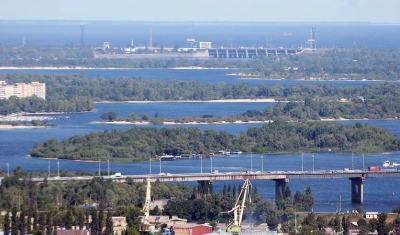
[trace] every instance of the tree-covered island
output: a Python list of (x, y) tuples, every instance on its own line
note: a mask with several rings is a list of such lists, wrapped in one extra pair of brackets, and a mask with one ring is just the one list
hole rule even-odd
[(366, 153), (380, 153), (400, 150), (400, 139), (392, 135), (386, 130), (382, 128), (358, 123), (354, 125), (345, 125), (328, 122), (308, 122), (288, 123), (282, 120), (276, 120), (260, 128), (249, 128), (247, 132), (239, 135), (234, 135), (223, 131), (219, 132), (210, 130), (202, 131), (197, 128), (141, 128), (137, 127), (126, 131), (112, 130), (67, 138), (62, 141), (55, 139), (48, 140), (41, 144), (36, 144), (30, 152), (31, 157), (77, 160), (98, 161), (99, 159), (115, 161), (148, 161), (150, 157), (157, 160), (157, 156), (165, 154), (179, 155), (193, 153), (204, 154), (219, 150), (240, 150), (244, 152), (263, 153), (277, 153), (307, 151), (324, 151)]
[[(204, 84), (193, 81), (182, 81), (176, 80), (167, 82), (158, 80), (147, 80), (139, 78), (129, 78), (125, 77), (115, 78), (88, 77), (84, 73), (77, 75), (51, 75), (29, 74), (0, 74), (0, 79), (10, 83), (39, 81), (37, 82), (46, 83), (46, 100), (35, 97), (23, 98), (12, 97), (0, 100), (0, 115), (6, 115), (19, 112), (35, 113), (40, 112), (79, 112), (92, 111), (94, 107), (94, 102), (105, 101), (200, 101), (234, 99), (273, 99), (279, 101), (294, 101), (299, 103), (291, 103), (285, 106), (284, 110), (278, 111), (293, 119), (311, 119), (340, 117), (345, 118), (396, 118), (399, 111), (400, 88), (398, 84), (380, 84), (360, 86), (351, 86), (341, 87), (324, 85), (276, 86), (261, 85), (253, 87), (245, 83), (229, 85), (224, 83), (218, 84)], [(266, 110), (268, 116), (270, 111)]]

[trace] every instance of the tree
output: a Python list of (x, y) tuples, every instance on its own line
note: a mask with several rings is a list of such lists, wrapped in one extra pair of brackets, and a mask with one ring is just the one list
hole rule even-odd
[(387, 214), (385, 213), (380, 213), (378, 216), (378, 224), (377, 229), (378, 235), (384, 235), (388, 234), (388, 229), (387, 231), (386, 224)]
[(111, 112), (108, 112), (108, 119), (109, 121), (113, 121), (117, 118), (117, 114), (113, 111), (109, 111)]
[(112, 213), (109, 209), (107, 212), (106, 219), (106, 225), (105, 223), (106, 227), (104, 233), (106, 235), (112, 235), (114, 234), (113, 230), (113, 226)]
[(65, 217), (64, 223), (65, 229), (71, 229), (73, 224), (73, 218), (72, 213), (70, 209), (68, 209)]
[(16, 206), (13, 206), (12, 210), (11, 219), (12, 224), (11, 225), (11, 235), (18, 235), (18, 225), (17, 210)]
[(91, 209), (91, 214), (92, 222), (90, 224), (90, 233), (94, 235), (98, 235), (99, 231), (98, 230), (99, 225), (98, 218), (98, 214), (96, 209)]
[(10, 214), (8, 210), (7, 210), (6, 214), (4, 218), (3, 225), (4, 231), (4, 235), (9, 235), (11, 227), (10, 224)]
[(19, 228), (20, 235), (21, 234), (25, 234), (26, 232), (26, 221), (25, 217), (26, 215), (26, 211), (23, 209), (21, 209), (20, 211), (19, 224), (18, 222)]

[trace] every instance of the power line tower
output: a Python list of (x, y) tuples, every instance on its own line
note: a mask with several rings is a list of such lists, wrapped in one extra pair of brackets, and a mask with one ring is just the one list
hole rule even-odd
[(314, 27), (313, 26), (310, 30), (310, 39), (308, 40), (310, 47), (311, 50), (316, 49), (315, 42), (315, 38), (316, 28)]
[(84, 37), (85, 25), (80, 25), (81, 33), (80, 43), (83, 48), (84, 45)]
[(149, 43), (149, 47), (152, 47), (153, 45), (153, 32), (152, 28), (150, 28), (150, 32)]

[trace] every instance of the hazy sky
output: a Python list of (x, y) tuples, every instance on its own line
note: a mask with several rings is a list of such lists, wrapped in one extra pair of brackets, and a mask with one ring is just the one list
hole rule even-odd
[(90, 20), (122, 20), (145, 21), (274, 21), (354, 21), (377, 22), (400, 23), (400, 0), (0, 0), (0, 19), (47, 19)]

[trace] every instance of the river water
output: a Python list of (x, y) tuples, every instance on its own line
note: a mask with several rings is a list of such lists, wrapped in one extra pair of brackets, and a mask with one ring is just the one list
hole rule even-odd
[[(239, 114), (251, 109), (264, 110), (266, 106), (275, 104), (273, 103), (223, 103), (189, 102), (182, 103), (174, 102), (157, 102), (153, 103), (96, 103), (94, 112), (78, 114), (65, 114), (45, 115), (57, 118), (48, 122), (52, 124), (57, 124), (57, 128), (39, 129), (0, 130), (0, 168), (7, 172), (7, 161), (11, 172), (16, 166), (20, 166), (27, 171), (48, 171), (48, 160), (35, 159), (28, 156), (29, 151), (35, 143), (54, 138), (61, 140), (67, 137), (114, 129), (126, 130), (135, 126), (131, 124), (94, 124), (93, 121), (99, 121), (102, 113), (115, 111), (119, 117), (126, 116), (132, 113), (139, 115), (145, 113), (151, 116), (157, 111), (161, 117), (199, 116), (205, 114), (212, 114), (216, 116), (224, 116), (230, 114)], [(221, 172), (235, 171), (258, 170), (301, 170), (304, 163), (304, 170), (312, 170), (313, 163), (311, 155), (305, 155), (303, 164), (301, 154), (277, 154), (265, 155), (261, 159), (259, 154), (253, 156), (248, 154), (219, 157), (212, 160), (212, 170), (210, 160), (185, 160), (166, 162), (161, 163), (162, 172), (178, 173), (193, 172), (200, 172), (201, 164), (204, 173), (215, 169)], [(296, 190), (303, 192), (310, 185), (316, 201), (314, 211), (336, 211), (338, 202), (341, 197), (342, 211), (354, 211), (357, 205), (350, 203), (350, 179), (316, 180), (293, 180), (287, 185), (291, 188), (293, 195)], [(170, 70), (166, 73), (162, 70), (129, 70), (117, 71), (87, 70), (87, 74), (93, 76), (97, 73), (105, 77), (117, 77), (124, 73), (130, 73), (124, 76), (140, 76), (147, 80), (157, 77), (164, 80), (179, 79), (185, 80), (189, 79), (203, 82), (205, 78), (214, 83), (230, 81), (229, 83), (243, 82), (239, 77), (225, 75), (233, 71), (217, 70)], [(363, 210), (368, 211), (378, 211), (389, 212), (395, 207), (400, 205), (400, 195), (399, 180), (395, 178), (370, 178), (365, 181)], [(355, 155), (353, 163), (351, 155), (347, 154), (323, 153), (314, 153), (314, 170), (339, 170), (345, 168), (361, 169), (371, 165), (382, 165), (383, 161), (388, 160), (400, 162), (400, 155), (398, 151), (390, 154), (367, 155), (363, 160), (362, 155)], [(238, 134), (245, 131), (250, 127), (260, 127), (264, 124), (202, 124), (200, 125), (156, 125), (157, 128), (178, 126), (183, 127), (195, 126), (203, 130), (210, 129)], [(148, 162), (142, 163), (110, 163), (110, 167), (113, 172), (120, 172), (124, 174), (149, 174), (150, 166)], [(85, 170), (94, 172), (98, 170), (99, 163), (92, 163), (65, 161), (60, 161), (60, 169), (72, 171)], [(364, 120), (360, 123), (380, 126), (387, 129), (395, 135), (400, 136), (399, 120)], [(274, 199), (274, 182), (258, 180), (253, 182), (265, 199)], [(221, 191), (224, 184), (241, 184), (240, 180), (230, 182), (214, 182), (215, 191)], [(160, 169), (160, 162), (152, 163), (152, 173), (158, 173)], [(50, 161), (51, 172), (57, 169), (56, 161)], [(273, 85), (275, 81), (257, 81), (253, 85), (263, 82)], [(100, 165), (102, 171), (107, 171), (107, 165), (104, 163)], [(43, 73), (63, 73), (63, 71), (54, 71), (48, 70)], [(338, 82), (339, 87), (351, 84), (344, 82)], [(351, 85), (362, 85), (366, 82), (352, 82)], [(353, 124), (358, 121), (341, 121), (345, 124)], [(296, 81), (292, 83), (310, 84), (312, 82), (304, 82)], [(75, 73), (76, 71), (65, 70), (65, 73)], [(293, 82), (278, 82), (287, 85)]]

